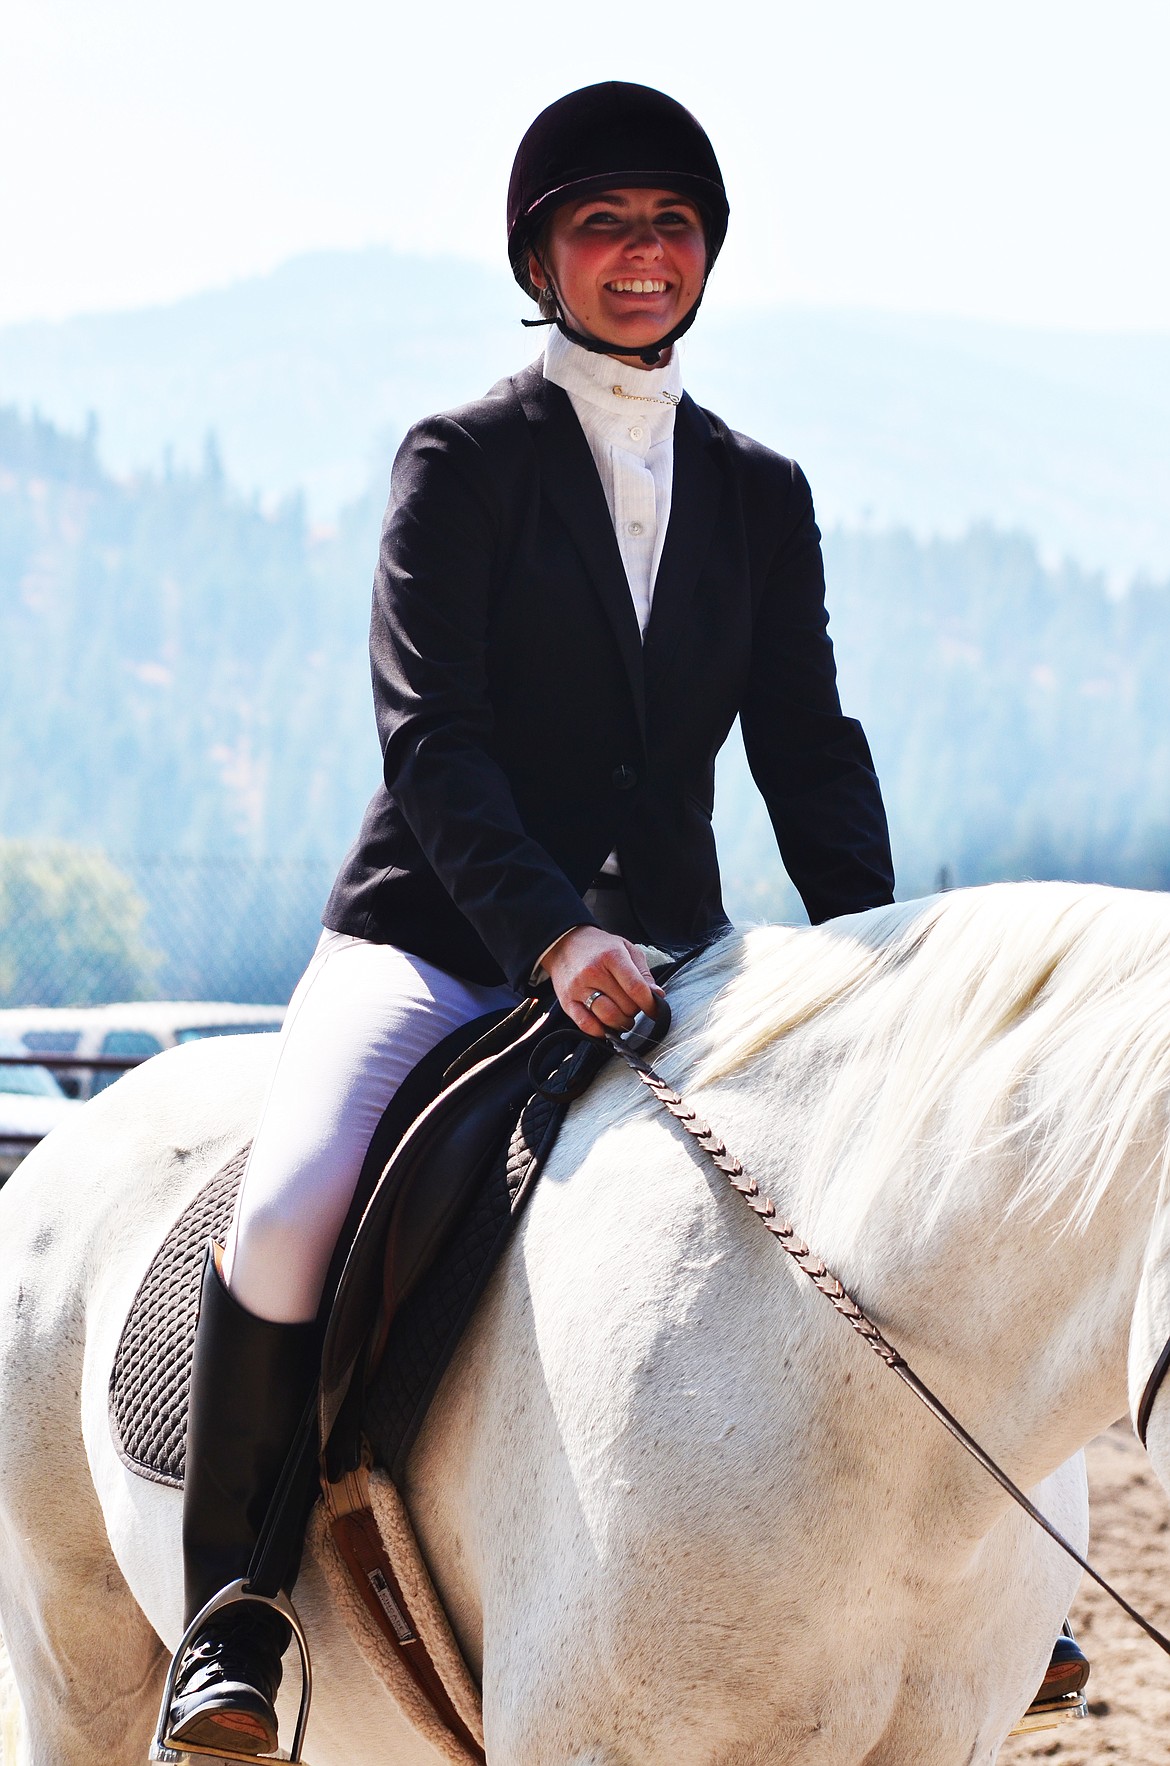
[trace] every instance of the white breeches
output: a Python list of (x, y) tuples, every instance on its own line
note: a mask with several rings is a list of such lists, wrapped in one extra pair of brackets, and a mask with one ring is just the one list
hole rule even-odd
[(293, 996), (285, 1019), (274, 1072), (247, 1165), (226, 1250), (224, 1272), (229, 1290), (248, 1311), (275, 1322), (301, 1322), (315, 1317), (328, 1267), (375, 1129), (389, 1100), (416, 1063), (450, 1032), (469, 1020), (517, 1000), (509, 988), (467, 983), (398, 948), (326, 930)]

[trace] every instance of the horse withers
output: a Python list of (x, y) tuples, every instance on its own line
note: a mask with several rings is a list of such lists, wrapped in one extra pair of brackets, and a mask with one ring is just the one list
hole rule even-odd
[[(1037, 1688), (1078, 1573), (912, 1400), (798, 1273), (626, 1070), (614, 1063), (572, 1113), (524, 1219), (442, 1384), (409, 1463), (404, 1494), (466, 1659), (480, 1679), (491, 1766), (957, 1766), (991, 1761)], [(676, 1027), (656, 1064), (705, 1114), (922, 1376), (1079, 1547), (1088, 1533), (1081, 1446), (1135, 1401), (1170, 1329), (1165, 1102), (1170, 1081), (1170, 903), (1162, 897), (1060, 885), (1011, 885), (951, 894), (809, 929), (767, 928), (728, 937), (688, 969), (671, 991)], [(0, 1194), (0, 1620), (25, 1712), (20, 1766), (140, 1766), (182, 1611), (178, 1492), (132, 1475), (113, 1450), (106, 1406), (111, 1363), (132, 1296), (164, 1233), (209, 1174), (248, 1137), (273, 1056), (267, 1038), (173, 1050), (119, 1083), (47, 1140)], [(294, 1592), (314, 1652), (315, 1700), (306, 1750), (314, 1766), (422, 1766), (435, 1758), (352, 1642), (312, 1553)], [(1170, 1403), (1157, 1401), (1147, 1439), (1161, 1476), (1170, 1465)]]

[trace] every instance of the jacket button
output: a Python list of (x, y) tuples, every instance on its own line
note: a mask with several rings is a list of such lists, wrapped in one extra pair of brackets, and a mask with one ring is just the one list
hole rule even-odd
[(612, 776), (612, 782), (615, 788), (620, 791), (627, 791), (633, 788), (637, 783), (637, 774), (633, 769), (625, 765), (621, 765), (614, 769)]

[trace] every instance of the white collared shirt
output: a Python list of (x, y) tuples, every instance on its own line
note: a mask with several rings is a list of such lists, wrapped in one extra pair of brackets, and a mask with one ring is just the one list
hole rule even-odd
[[(673, 346), (669, 363), (655, 370), (629, 368), (608, 356), (584, 350), (553, 327), (546, 340), (543, 369), (545, 378), (562, 387), (568, 395), (593, 456), (607, 501), (640, 632), (644, 638), (650, 617), (654, 587), (670, 515), (673, 474), (673, 437), (676, 405), (683, 388), (678, 345)], [(611, 875), (621, 875), (616, 853), (611, 853), (601, 868)]]
[(662, 368), (647, 370), (626, 367), (611, 357), (583, 350), (554, 327), (548, 334), (544, 354), (544, 377), (565, 389), (587, 440), (604, 490), (640, 630), (645, 635), (671, 507), (675, 405), (683, 390), (678, 344), (673, 347), (670, 361)]

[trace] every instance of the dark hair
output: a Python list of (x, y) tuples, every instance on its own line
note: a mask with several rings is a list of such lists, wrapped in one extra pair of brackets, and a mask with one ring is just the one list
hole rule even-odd
[(558, 316), (559, 310), (556, 298), (551, 288), (546, 287), (537, 291), (537, 304), (541, 317), (550, 321), (555, 321)]
[(554, 322), (558, 315), (558, 306), (551, 288), (538, 289), (531, 283), (529, 261), (530, 254), (534, 255), (543, 266), (549, 246), (554, 210), (541, 220), (531, 240), (527, 242), (521, 241), (511, 261), (515, 279), (536, 302), (542, 319)]

